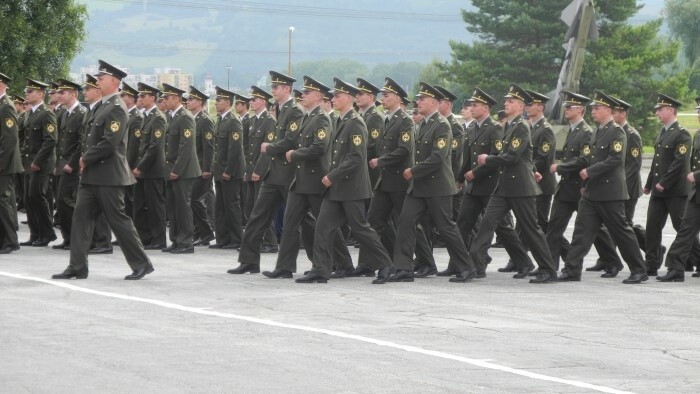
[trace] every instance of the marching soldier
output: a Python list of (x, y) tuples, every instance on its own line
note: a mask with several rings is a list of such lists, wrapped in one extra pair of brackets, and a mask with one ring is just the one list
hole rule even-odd
[(330, 277), (333, 264), (333, 254), (340, 228), (346, 221), (360, 246), (369, 255), (370, 269), (379, 269), (379, 273), (374, 283), (385, 283), (392, 269), (390, 258), (380, 241), (378, 236), (365, 219), (365, 199), (371, 198), (371, 189), (367, 164), (367, 129), (362, 119), (353, 109), (354, 99), (358, 92), (357, 88), (335, 77), (333, 105), (340, 113), (338, 126), (333, 144), (333, 153), (329, 173), (322, 178), (322, 183), (327, 189), (317, 219), (314, 235), (313, 260), (313, 268), (308, 274), (296, 280), (297, 283), (326, 283)]
[(541, 178), (538, 183), (543, 193), (536, 198), (537, 214), (537, 223), (546, 235), (549, 219), (549, 213), (552, 199), (556, 186), (556, 180), (554, 175), (550, 171), (550, 167), (553, 163), (555, 158), (556, 142), (552, 128), (544, 116), (544, 110), (546, 105), (549, 100), (549, 96), (530, 90), (526, 90), (532, 99), (526, 103), (526, 109), (529, 121), (531, 125), (531, 134), (533, 149), (533, 161), (536, 171)]
[(232, 113), (231, 109), (235, 102), (234, 93), (216, 86), (216, 109), (218, 113), (218, 119), (215, 131), (215, 141), (214, 159), (212, 167), (216, 192), (215, 210), (216, 214), (215, 231), (216, 243), (208, 248), (217, 249), (236, 249), (241, 247), (242, 233), (242, 213), (240, 205), (240, 199), (242, 183), (245, 167), (245, 161), (243, 155), (243, 129), (242, 124), (238, 117)]
[[(594, 137), (590, 141), (589, 149), (582, 151), (579, 159), (584, 168), (578, 173), (582, 181), (582, 195), (577, 214), (571, 248), (565, 259), (565, 267), (557, 280), (562, 281), (580, 281), (583, 260), (600, 231), (601, 225), (605, 225), (632, 273), (623, 283), (628, 284), (638, 284), (648, 279), (644, 262), (632, 228), (626, 221), (624, 202), (628, 197), (624, 165), (627, 141), (624, 130), (613, 121), (612, 112), (615, 101), (604, 93), (597, 91), (591, 105), (593, 109), (591, 114), (598, 127)], [(571, 166), (569, 164), (562, 164), (557, 167)]]
[(215, 239), (208, 215), (207, 210), (206, 197), (213, 187), (212, 166), (214, 151), (214, 123), (207, 111), (207, 104), (208, 96), (193, 86), (190, 86), (187, 104), (187, 109), (192, 113), (195, 120), (195, 143), (198, 163), (202, 172), (201, 176), (195, 179), (192, 189), (191, 204), (194, 226), (193, 246), (207, 246)]
[(166, 117), (155, 104), (161, 90), (141, 82), (137, 86), (140, 99), (144, 108), (144, 118), (141, 130), (142, 135), (139, 146), (139, 151), (135, 167), (132, 171), (137, 181), (134, 193), (134, 223), (145, 250), (161, 250), (166, 247), (166, 217), (164, 193), (165, 187), (164, 175), (165, 161), (164, 141), (167, 128)]
[(656, 276), (663, 260), (663, 253), (666, 249), (661, 245), (662, 231), (669, 216), (676, 231), (680, 229), (686, 199), (690, 190), (690, 185), (686, 180), (686, 176), (690, 171), (690, 154), (691, 140), (689, 132), (677, 122), (677, 111), (682, 102), (663, 94), (659, 94), (655, 112), (663, 126), (654, 146), (655, 151), (649, 174), (644, 189), (644, 193), (651, 196), (648, 207), (646, 230), (646, 252), (645, 259), (648, 276)]
[[(368, 130), (367, 159), (371, 160), (378, 157), (376, 145), (378, 140), (383, 133), (385, 128), (385, 122), (384, 117), (376, 108), (375, 103), (377, 96), (380, 92), (379, 88), (366, 80), (362, 78), (357, 78), (357, 86), (358, 92), (356, 96), (356, 103), (359, 108), (358, 112), (362, 117)], [(369, 168), (370, 180), (372, 187), (375, 187), (379, 174), (379, 169)], [(395, 238), (395, 231), (393, 234)]]
[(53, 171), (56, 159), (55, 150), (58, 129), (56, 119), (53, 112), (48, 109), (44, 102), (45, 93), (48, 85), (28, 78), (25, 90), (26, 99), (31, 107), (31, 112), (27, 120), (27, 154), (31, 161), (29, 168), (30, 174), (27, 189), (27, 202), (26, 206), (28, 222), (30, 230), (30, 239), (19, 245), (25, 246), (46, 246), (52, 241), (56, 239), (47, 197), (47, 193), (50, 175)]
[(201, 170), (197, 160), (195, 143), (196, 135), (195, 122), (192, 114), (183, 107), (181, 102), (184, 91), (168, 84), (163, 84), (163, 93), (165, 105), (170, 111), (170, 120), (165, 140), (165, 161), (164, 176), (166, 180), (166, 214), (169, 220), (169, 234), (172, 244), (162, 251), (177, 254), (194, 253), (193, 240), (194, 223), (190, 206), (193, 186), (196, 178), (202, 177)]
[[(252, 180), (252, 173), (265, 173), (270, 164), (269, 156), (261, 153), (260, 148), (263, 142), (274, 142), (276, 133), (275, 128), (275, 120), (267, 110), (267, 104), (273, 96), (257, 86), (251, 86), (251, 98), (250, 105), (254, 112), (254, 116), (250, 120), (250, 126), (248, 132), (248, 137), (244, 140), (248, 143), (245, 150), (246, 158), (246, 166), (244, 186), (247, 190), (244, 194), (247, 200), (244, 205), (245, 209), (245, 217), (250, 217), (259, 193), (261, 182)], [(260, 253), (274, 253), (278, 252), (277, 238), (271, 222), (264, 234)]]
[[(127, 145), (127, 162), (131, 171), (135, 166), (138, 158), (141, 136), (142, 136), (143, 116), (137, 107), (138, 91), (123, 81), (120, 93), (120, 97), (126, 105), (129, 116), (129, 121), (127, 125), (127, 129), (129, 137)], [(130, 218), (134, 219), (134, 207), (133, 202), (135, 185), (126, 188), (125, 195), (125, 211)]]
[(20, 248), (17, 237), (17, 214), (13, 180), (16, 174), (22, 173), (22, 166), (19, 147), (17, 112), (13, 103), (8, 96), (7, 89), (12, 79), (0, 72), (0, 201), (0, 254), (8, 254)]
[(64, 79), (59, 79), (57, 88), (58, 101), (66, 111), (62, 111), (62, 118), (59, 124), (59, 144), (57, 148), (57, 159), (55, 171), (58, 181), (56, 200), (57, 213), (61, 224), (60, 229), (64, 240), (61, 244), (53, 245), (52, 249), (70, 250), (70, 240), (72, 228), (72, 220), (80, 178), (79, 177), (79, 161), (81, 153), (81, 144), (84, 132), (83, 127), (84, 119), (88, 110), (78, 102), (78, 94), (82, 89), (79, 85)]
[(421, 122), (415, 138), (415, 165), (402, 171), (403, 178), (410, 182), (397, 228), (397, 238), (402, 242), (397, 242), (394, 250), (393, 262), (397, 272), (387, 279), (391, 282), (412, 282), (414, 278), (413, 255), (416, 244), (416, 225), (425, 214), (429, 215), (445, 241), (449, 255), (459, 273), (456, 278), (451, 278), (450, 282), (466, 282), (476, 277), (476, 271), (455, 223), (452, 219), (451, 203), (454, 195), (457, 191), (451, 165), (451, 147), (452, 135), (449, 123), (438, 111), (439, 101), (441, 93), (429, 84), (421, 81), (417, 101), (417, 109), (424, 118)]
[(126, 161), (126, 154), (128, 113), (123, 102), (118, 96), (120, 81), (127, 75), (123, 71), (101, 60), (97, 76), (99, 88), (103, 95), (103, 103), (98, 109), (87, 137), (85, 152), (79, 161), (81, 177), (76, 203), (73, 227), (71, 235), (71, 254), (69, 266), (62, 273), (51, 276), (55, 279), (85, 279), (88, 275), (88, 252), (92, 230), (96, 219), (101, 211), (114, 232), (126, 259), (133, 272), (123, 279), (128, 280), (137, 280), (152, 272), (153, 266), (144, 251), (132, 222), (124, 211), (124, 187), (133, 184), (135, 180)]
[[(18, 130), (19, 150), (20, 160), (22, 160), (24, 156), (25, 138), (25, 123), (28, 113), (25, 109), (26, 105), (24, 97), (14, 94), (13, 99), (17, 116), (17, 121), (16, 123)], [(25, 203), (24, 205), (25, 198), (24, 194), (25, 182), (25, 174), (21, 171), (14, 175), (14, 189), (17, 203), (16, 207), (17, 211), (25, 212)]]

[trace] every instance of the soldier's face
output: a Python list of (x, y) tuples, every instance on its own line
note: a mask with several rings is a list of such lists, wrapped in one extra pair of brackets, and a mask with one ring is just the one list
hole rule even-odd
[(656, 115), (661, 122), (665, 124), (668, 123), (674, 119), (675, 115), (675, 111), (672, 107), (668, 106), (664, 106), (659, 108), (655, 111)]
[(462, 117), (462, 118), (467, 120), (472, 119), (473, 115), (472, 116), (471, 106), (463, 106), (460, 113)]
[(591, 115), (593, 119), (596, 123), (601, 124), (607, 123), (611, 116), (611, 108), (604, 105), (594, 105), (591, 111)]
[(151, 108), (155, 103), (155, 97), (154, 95), (146, 94), (139, 94), (139, 99), (143, 108)]
[(374, 103), (375, 99), (375, 96), (366, 92), (360, 91), (362, 92), (358, 92), (356, 96), (355, 96), (357, 104), (360, 108), (365, 108), (370, 106)]
[(97, 101), (101, 96), (100, 90), (96, 88), (92, 87), (87, 87), (84, 91), (84, 96), (86, 101), (90, 103)]
[(565, 119), (570, 120), (575, 120), (578, 118), (583, 116), (583, 107), (581, 106), (571, 105), (567, 105), (565, 106), (564, 115)]
[(116, 78), (110, 75), (105, 74), (101, 74), (97, 76), (97, 84), (102, 94), (107, 94), (117, 89), (121, 82)]
[(336, 109), (340, 112), (343, 113), (347, 111), (351, 108), (354, 101), (354, 96), (345, 93), (335, 92), (332, 100), (333, 106)]
[(471, 106), (471, 112), (473, 117), (478, 120), (484, 119), (489, 113), (490, 112), (490, 108), (486, 105), (482, 103), (474, 102)]
[(186, 105), (187, 109), (191, 111), (198, 112), (202, 107), (202, 103), (200, 100), (193, 98), (188, 98)]
[(416, 102), (417, 104), (417, 108), (420, 114), (424, 116), (427, 116), (433, 113), (438, 107), (438, 100), (434, 99), (435, 98), (422, 96), (417, 98)]
[(38, 89), (28, 89), (30, 90), (25, 90), (25, 98), (28, 103), (32, 106), (33, 106), (44, 100), (44, 92)]
[(264, 99), (257, 97), (253, 97), (250, 104), (251, 108), (251, 109), (257, 113), (261, 112), (262, 110), (266, 108), (266, 102)]
[(230, 103), (227, 99), (221, 98), (217, 98), (215, 104), (216, 112), (221, 113), (228, 111), (230, 108)]
[(624, 124), (626, 121), (627, 116), (627, 112), (622, 110), (614, 110), (612, 114), (615, 122), (620, 125)]
[(518, 99), (510, 98), (506, 98), (504, 105), (504, 110), (507, 116), (510, 117), (516, 115), (518, 115), (522, 113), (524, 109), (524, 102)]
[(383, 107), (391, 111), (395, 110), (401, 103), (401, 98), (397, 95), (391, 92), (382, 92), (381, 102)]
[(72, 99), (76, 96), (76, 94), (74, 90), (59, 90), (56, 95), (57, 95), (57, 99), (59, 104), (64, 105), (68, 105), (72, 103)]
[(15, 103), (15, 108), (17, 112), (23, 112), (24, 110), (24, 105), (21, 103)]
[(444, 116), (448, 115), (451, 113), (452, 109), (452, 104), (450, 101), (444, 100), (440, 100), (439, 102), (438, 109), (440, 113)]
[(163, 101), (166, 109), (170, 110), (174, 110), (178, 108), (181, 104), (181, 99), (179, 96), (175, 95), (168, 95), (163, 98)]
[(279, 101), (286, 98), (290, 93), (291, 95), (291, 87), (286, 85), (276, 84), (272, 84), (271, 87), (271, 93), (275, 101)]
[(543, 105), (538, 103), (531, 103), (525, 107), (527, 114), (528, 118), (532, 119), (538, 117), (543, 113), (543, 109), (544, 109)]
[(144, 98), (140, 95), (138, 95), (136, 101), (136, 105), (138, 109), (144, 108), (143, 99)]

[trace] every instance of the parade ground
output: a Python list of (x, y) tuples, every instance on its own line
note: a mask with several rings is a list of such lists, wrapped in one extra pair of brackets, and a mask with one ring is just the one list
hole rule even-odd
[[(156, 271), (139, 281), (123, 281), (130, 272), (118, 247), (112, 255), (90, 256), (90, 274), (87, 280), (57, 281), (48, 278), (66, 268), (69, 252), (23, 246), (20, 251), (0, 257), (0, 388), (5, 393), (288, 392), (292, 393), (435, 392), (636, 392), (641, 393), (700, 392), (700, 312), (700, 280), (687, 273), (685, 283), (659, 283), (653, 278), (641, 285), (622, 285), (627, 269), (614, 279), (599, 278), (600, 273), (584, 272), (581, 282), (533, 285), (496, 271), (508, 262), (504, 249), (491, 249), (492, 261), (486, 277), (466, 284), (448, 283), (447, 278), (433, 277), (409, 283), (371, 285), (369, 278), (334, 279), (325, 284), (297, 284), (290, 280), (272, 280), (260, 275), (226, 275), (226, 270), (236, 266), (237, 251), (197, 248), (194, 255), (175, 255), (148, 250)], [(648, 196), (638, 204), (636, 222), (644, 225)], [(439, 269), (446, 268), (448, 257), (445, 249), (434, 250)], [(274, 269), (276, 254), (264, 254), (261, 269)], [(668, 221), (663, 244), (670, 246), (675, 232)], [(311, 265), (301, 252), (297, 277)], [(27, 225), (20, 225), (20, 241), (29, 238)], [(597, 256), (593, 248), (584, 265), (592, 266)], [(357, 248), (351, 252), (356, 262)]]

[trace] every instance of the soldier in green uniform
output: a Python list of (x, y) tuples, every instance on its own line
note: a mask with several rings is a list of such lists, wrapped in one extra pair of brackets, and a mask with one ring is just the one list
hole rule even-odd
[[(380, 92), (379, 88), (373, 84), (362, 78), (357, 78), (357, 86), (358, 92), (356, 96), (356, 103), (359, 108), (358, 112), (362, 117), (368, 130), (368, 142), (367, 149), (368, 161), (378, 157), (376, 145), (378, 140), (383, 133), (385, 128), (385, 123), (384, 116), (376, 108), (375, 103), (377, 96)], [(369, 168), (371, 186), (375, 187), (379, 174), (378, 169)]]
[(57, 147), (57, 157), (55, 173), (58, 179), (58, 186), (56, 196), (56, 204), (63, 240), (61, 244), (52, 246), (53, 249), (59, 249), (70, 250), (70, 241), (72, 225), (72, 221), (79, 182), (79, 161), (81, 153), (81, 144), (84, 132), (83, 127), (84, 119), (88, 110), (78, 102), (78, 93), (82, 90), (81, 86), (65, 79), (59, 79), (57, 89), (58, 101), (65, 109), (62, 113), (62, 118), (59, 124), (59, 143)]
[[(294, 176), (294, 166), (286, 159), (286, 148), (274, 146), (270, 151), (266, 150), (274, 143), (285, 139), (289, 140), (290, 144), (296, 143), (303, 116), (302, 109), (297, 105), (292, 96), (292, 85), (297, 80), (293, 78), (270, 70), (271, 92), (275, 102), (274, 110), (277, 119), (273, 141), (269, 141), (269, 136), (261, 145), (260, 150), (270, 159), (269, 164), (259, 169), (263, 173), (258, 173), (257, 167), (251, 175), (251, 181), (261, 181), (259, 193), (246, 227), (238, 258), (240, 266), (234, 269), (254, 273), (259, 273), (260, 251), (264, 235), (282, 204), (286, 203), (290, 184)], [(302, 224), (302, 235), (305, 245), (310, 245), (312, 241), (309, 237), (313, 235), (313, 228)]]
[(94, 120), (87, 136), (85, 152), (79, 161), (81, 176), (76, 203), (71, 240), (71, 251), (70, 264), (62, 273), (53, 275), (52, 279), (85, 279), (88, 275), (88, 252), (93, 226), (101, 211), (114, 232), (132, 273), (126, 276), (124, 280), (139, 280), (154, 270), (144, 250), (131, 220), (124, 211), (124, 187), (136, 183), (126, 161), (126, 148), (128, 137), (126, 126), (128, 122), (128, 113), (123, 102), (118, 96), (120, 81), (125, 77), (126, 73), (100, 59), (98, 74), (98, 85), (103, 95), (102, 104), (96, 112)]
[(662, 232), (669, 216), (675, 230), (679, 231), (686, 199), (690, 190), (690, 185), (686, 180), (686, 176), (690, 171), (690, 156), (691, 138), (689, 133), (677, 120), (677, 111), (682, 102), (663, 94), (659, 94), (656, 110), (656, 115), (663, 125), (654, 145), (655, 151), (649, 174), (644, 187), (644, 193), (651, 196), (647, 212), (645, 261), (648, 275), (655, 276), (663, 261), (662, 241)]
[(452, 199), (457, 190), (451, 162), (452, 134), (450, 124), (438, 111), (439, 101), (442, 96), (438, 90), (425, 82), (421, 82), (417, 100), (417, 109), (424, 118), (420, 123), (415, 139), (415, 165), (402, 171), (403, 178), (410, 182), (397, 228), (397, 239), (402, 241), (396, 243), (392, 261), (397, 271), (387, 279), (392, 282), (412, 282), (414, 278), (413, 254), (416, 246), (416, 225), (425, 215), (429, 215), (446, 244), (448, 252), (458, 271), (457, 278), (450, 278), (454, 282), (466, 282), (476, 277), (476, 270), (463, 242), (456, 224), (452, 219)]
[(20, 156), (18, 130), (18, 119), (14, 104), (9, 98), (7, 90), (11, 79), (0, 71), (0, 254), (8, 254), (20, 248), (17, 237), (17, 214), (13, 178), (23, 170)]
[[(123, 81), (120, 93), (120, 97), (124, 102), (127, 108), (129, 115), (129, 121), (127, 125), (127, 129), (129, 136), (127, 146), (127, 162), (131, 171), (135, 166), (137, 161), (142, 133), (143, 117), (137, 107), (138, 91)], [(125, 189), (125, 211), (130, 218), (134, 219), (134, 208), (133, 201), (135, 184)]]
[(194, 226), (193, 246), (207, 246), (215, 239), (209, 216), (208, 218), (206, 199), (207, 195), (213, 188), (212, 166), (214, 151), (214, 123), (207, 111), (208, 96), (193, 86), (190, 87), (187, 103), (187, 109), (192, 113), (195, 120), (195, 144), (198, 162), (202, 173), (201, 177), (196, 178), (192, 189), (191, 204)]
[(166, 247), (166, 218), (164, 192), (165, 188), (164, 177), (165, 158), (164, 143), (167, 126), (166, 117), (155, 104), (160, 93), (159, 89), (141, 82), (137, 85), (139, 96), (144, 107), (144, 119), (141, 131), (142, 135), (139, 146), (139, 151), (135, 167), (132, 171), (137, 181), (134, 193), (134, 223), (145, 250), (160, 250)]
[[(536, 197), (541, 194), (533, 172), (532, 146), (529, 127), (522, 117), (526, 101), (532, 100), (529, 94), (516, 84), (511, 84), (509, 91), (505, 96), (504, 110), (507, 117), (506, 127), (500, 153), (491, 155), (484, 153), (478, 155), (477, 164), (484, 170), (497, 168), (499, 172), (497, 187), (489, 201), (476, 237), (471, 245), (471, 254), (479, 269), (485, 269), (484, 257), (493, 237), (496, 227), (503, 222), (504, 215), (511, 210), (522, 229), (522, 243), (518, 236), (502, 239), (515, 265), (519, 265), (526, 253), (523, 243), (528, 245), (539, 267), (540, 275), (530, 283), (546, 283), (554, 281), (556, 277), (556, 269), (548, 248), (544, 234), (537, 223), (536, 206)], [(519, 274), (514, 278), (522, 278), (527, 276), (528, 267), (521, 267)], [(511, 255), (510, 250), (516, 251)]]
[(164, 103), (171, 113), (165, 140), (165, 161), (164, 176), (166, 180), (166, 214), (169, 220), (169, 236), (172, 244), (162, 251), (177, 254), (194, 253), (193, 240), (194, 225), (190, 205), (193, 185), (196, 179), (202, 176), (196, 153), (196, 137), (195, 120), (191, 113), (183, 107), (181, 100), (185, 91), (168, 84), (163, 84)]
[(552, 198), (556, 187), (556, 180), (554, 175), (550, 171), (550, 166), (555, 161), (556, 142), (552, 128), (544, 116), (544, 111), (546, 104), (550, 99), (547, 95), (531, 90), (526, 90), (532, 99), (525, 104), (529, 122), (531, 126), (531, 134), (533, 149), (533, 161), (537, 175), (538, 181), (542, 194), (538, 196), (536, 200), (537, 212), (537, 223), (546, 234), (548, 225)]
[(30, 174), (27, 189), (27, 202), (26, 206), (28, 222), (30, 230), (30, 239), (19, 244), (23, 246), (47, 246), (51, 241), (56, 240), (47, 193), (49, 185), (49, 176), (53, 171), (56, 159), (55, 150), (58, 128), (54, 113), (48, 109), (44, 102), (45, 93), (48, 85), (28, 78), (25, 90), (26, 99), (31, 107), (31, 112), (27, 119), (27, 135), (26, 139), (27, 145), (27, 154), (30, 160), (29, 168)]
[[(582, 182), (582, 195), (577, 214), (571, 248), (565, 260), (565, 267), (557, 280), (562, 281), (580, 281), (583, 260), (600, 231), (601, 225), (605, 225), (632, 273), (623, 283), (630, 284), (638, 284), (648, 279), (644, 262), (634, 232), (626, 220), (624, 202), (628, 197), (624, 165), (626, 152), (627, 140), (624, 130), (613, 121), (612, 108), (615, 104), (614, 100), (602, 92), (596, 91), (592, 104), (592, 117), (599, 126), (591, 140), (589, 149), (582, 151), (579, 160), (585, 167), (578, 172)], [(570, 164), (562, 164), (557, 167), (566, 167)]]
[[(251, 97), (245, 96), (234, 92), (234, 98), (235, 102), (233, 109), (237, 116), (241, 122), (243, 128), (242, 139), (244, 160), (246, 156), (246, 150), (248, 146), (248, 137), (250, 130), (251, 121), (250, 106)], [(244, 185), (241, 187), (240, 202), (242, 213), (242, 221), (244, 228), (247, 222), (246, 208), (245, 204), (247, 199), (246, 194), (246, 189)]]
[(245, 167), (245, 160), (243, 154), (243, 127), (239, 118), (232, 113), (231, 109), (235, 102), (234, 93), (217, 86), (216, 91), (216, 109), (218, 113), (218, 119), (215, 129), (215, 140), (214, 157), (212, 167), (216, 192), (215, 210), (217, 219), (215, 223), (215, 228), (216, 243), (208, 248), (217, 249), (236, 249), (241, 246), (242, 234), (242, 213), (240, 203), (241, 188)]
[(317, 219), (314, 235), (313, 258), (313, 268), (308, 274), (296, 280), (297, 283), (326, 283), (330, 277), (333, 264), (333, 252), (336, 247), (340, 227), (347, 222), (354, 236), (368, 255), (371, 264), (368, 268), (379, 271), (378, 278), (372, 283), (385, 283), (392, 269), (390, 257), (381, 243), (377, 234), (365, 219), (365, 199), (371, 198), (371, 190), (367, 160), (367, 129), (362, 119), (351, 107), (358, 92), (357, 88), (335, 77), (333, 105), (340, 112), (339, 121), (333, 142), (333, 153), (329, 172), (320, 180), (327, 189)]
[[(19, 147), (20, 161), (22, 158), (24, 153), (25, 133), (25, 120), (28, 114), (28, 113), (25, 109), (26, 106), (24, 97), (15, 94), (13, 97), (13, 101), (17, 115), (17, 120)], [(17, 203), (16, 207), (17, 211), (25, 212), (24, 197), (25, 174), (21, 171), (13, 177), (15, 195)]]

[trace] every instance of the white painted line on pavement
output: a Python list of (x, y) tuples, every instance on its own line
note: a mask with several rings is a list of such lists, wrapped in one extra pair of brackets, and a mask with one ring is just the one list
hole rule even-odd
[(552, 382), (607, 393), (615, 393), (620, 394), (629, 392), (573, 380), (559, 378), (500, 365), (486, 360), (474, 359), (438, 351), (431, 350), (409, 345), (403, 345), (392, 342), (331, 330), (292, 324), (282, 323), (270, 320), (208, 310), (210, 308), (194, 308), (168, 302), (79, 287), (65, 282), (3, 272), (0, 272), (0, 276), (4, 276), (17, 279), (39, 282), (75, 291), (106, 297), (149, 304), (176, 310), (210, 316), (232, 319), (269, 326), (322, 334), (334, 337), (344, 338), (419, 354), (455, 361), (483, 368), (517, 375), (533, 379)]

